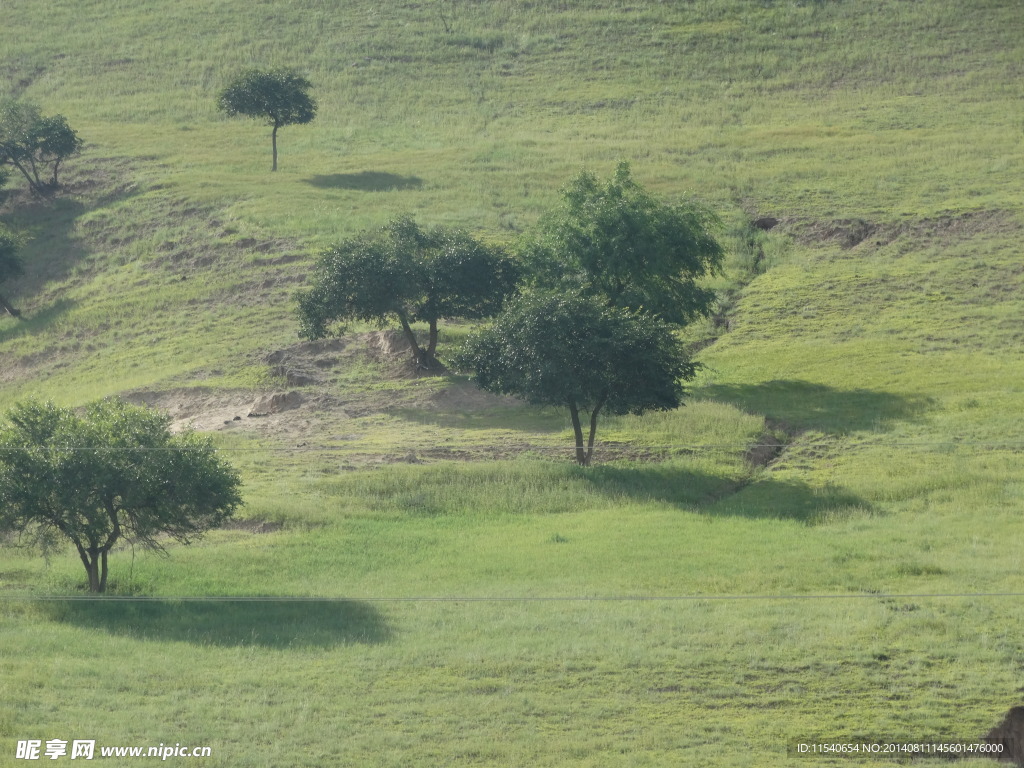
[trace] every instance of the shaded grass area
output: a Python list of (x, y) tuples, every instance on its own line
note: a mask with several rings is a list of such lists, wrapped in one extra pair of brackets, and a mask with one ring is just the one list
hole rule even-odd
[(308, 183), (315, 187), (334, 189), (344, 189), (368, 191), (388, 191), (396, 189), (419, 188), (423, 183), (422, 179), (415, 176), (403, 176), (393, 173), (374, 171), (362, 171), (358, 173), (341, 173), (316, 175), (308, 179)]
[(138, 639), (172, 643), (184, 642), (200, 646), (255, 646), (271, 648), (329, 648), (339, 644), (356, 643), (369, 644), (387, 642), (391, 633), (375, 606), (356, 601), (318, 600), (266, 600), (256, 601), (208, 600), (180, 601), (170, 600), (119, 601), (52, 601), (42, 605), (52, 621)]
[(893, 422), (917, 420), (934, 406), (934, 399), (924, 396), (907, 395), (864, 389), (846, 390), (817, 383), (795, 380), (774, 380), (755, 384), (709, 385), (700, 391), (704, 396), (736, 405), (746, 411), (769, 414), (776, 420), (784, 422), (789, 429), (804, 430), (812, 429), (833, 434), (841, 434), (860, 431), (880, 431)]

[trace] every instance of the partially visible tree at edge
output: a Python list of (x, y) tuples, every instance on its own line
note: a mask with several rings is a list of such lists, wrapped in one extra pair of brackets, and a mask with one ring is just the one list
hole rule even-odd
[(296, 124), (307, 124), (315, 118), (318, 103), (307, 93), (312, 86), (309, 80), (292, 70), (284, 69), (263, 70), (253, 68), (239, 73), (218, 96), (218, 108), (229, 116), (239, 115), (263, 121), (272, 127), (272, 171), (278, 171), (277, 134), (280, 127)]
[(27, 181), (32, 192), (40, 196), (49, 195), (59, 188), (58, 172), (63, 162), (81, 150), (83, 142), (61, 114), (45, 118), (37, 105), (17, 100), (6, 100), (0, 104), (0, 164), (10, 165), (21, 173)]
[[(0, 285), (23, 274), (24, 268), (19, 255), (21, 239), (1, 226), (0, 227)], [(0, 308), (15, 318), (21, 318), (21, 312), (12, 305), (3, 294), (0, 294)]]

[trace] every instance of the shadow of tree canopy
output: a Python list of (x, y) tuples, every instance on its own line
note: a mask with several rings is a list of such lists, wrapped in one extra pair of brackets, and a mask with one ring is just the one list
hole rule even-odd
[(390, 640), (391, 633), (384, 619), (372, 605), (358, 600), (292, 599), (221, 599), (204, 600), (142, 599), (57, 600), (45, 605), (53, 620), (137, 638), (222, 646), (254, 645), (275, 648), (326, 648), (347, 644), (380, 644)]
[(735, 405), (748, 412), (763, 414), (768, 418), (798, 429), (813, 429), (836, 434), (881, 428), (894, 421), (907, 421), (919, 418), (934, 405), (934, 401), (926, 396), (904, 395), (881, 391), (864, 389), (845, 390), (800, 380), (775, 380), (758, 384), (742, 385), (711, 385), (693, 390), (694, 395)]
[(686, 469), (673, 462), (658, 464), (622, 466), (603, 465), (580, 471), (580, 475), (602, 493), (635, 501), (662, 503), (684, 510), (698, 512), (713, 517), (742, 517), (750, 519), (792, 520), (811, 525), (821, 521), (871, 511), (871, 504), (859, 497), (835, 486), (816, 488), (798, 481), (763, 478), (752, 482), (722, 475), (705, 474)]
[(831, 485), (816, 488), (802, 482), (790, 480), (761, 479), (741, 488), (737, 492), (724, 497), (701, 511), (712, 517), (743, 517), (753, 519), (791, 520), (810, 525), (856, 516), (877, 514), (875, 508), (867, 501), (839, 487)]
[(77, 302), (67, 299), (60, 299), (54, 303), (34, 312), (24, 314), (20, 320), (10, 318), (10, 322), (1, 322), (6, 318), (0, 318), (0, 322), (5, 326), (0, 329), (0, 344), (19, 337), (36, 333), (55, 321), (74, 307)]
[(82, 202), (74, 199), (59, 197), (45, 200), (30, 198), (0, 217), (0, 221), (16, 232), (27, 233), (27, 238), (19, 254), (25, 269), (24, 275), (8, 283), (17, 299), (38, 292), (46, 283), (63, 279), (88, 255), (80, 240), (72, 236), (77, 220), (88, 210)]
[[(27, 238), (19, 254), (25, 269), (24, 275), (1, 286), (15, 307), (24, 311), (22, 304), (43, 290), (47, 284), (60, 282), (91, 255), (85, 240), (77, 231), (79, 219), (85, 214), (129, 199), (140, 193), (134, 182), (123, 178), (131, 172), (115, 161), (100, 160), (92, 167), (81, 168), (79, 164), (64, 171), (61, 188), (53, 197), (38, 198), (21, 189), (6, 197), (0, 210), (0, 222), (15, 232), (26, 234)], [(30, 324), (34, 318), (43, 326), (69, 308), (71, 304), (58, 302), (53, 312), (48, 309), (38, 309), (24, 320)]]
[(363, 191), (388, 191), (404, 189), (415, 189), (422, 186), (422, 179), (415, 176), (403, 176), (386, 172), (374, 171), (364, 171), (357, 173), (317, 175), (305, 180), (311, 185), (319, 188), (344, 189)]

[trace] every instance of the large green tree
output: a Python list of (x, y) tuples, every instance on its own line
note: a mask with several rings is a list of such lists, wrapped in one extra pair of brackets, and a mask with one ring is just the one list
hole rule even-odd
[[(19, 254), (21, 239), (0, 225), (0, 284), (23, 274), (24, 269)], [(0, 308), (17, 318), (21, 318), (21, 312), (12, 306), (4, 295), (0, 295)]]
[(272, 126), (272, 171), (276, 171), (278, 166), (277, 135), (279, 128), (288, 125), (309, 123), (315, 118), (318, 104), (307, 92), (313, 86), (307, 79), (293, 70), (283, 69), (263, 70), (253, 68), (239, 73), (218, 95), (218, 108), (230, 116), (243, 116), (261, 120)]
[(87, 574), (90, 592), (106, 591), (109, 551), (121, 539), (163, 552), (162, 536), (186, 543), (227, 519), (241, 503), (238, 474), (216, 454), (209, 441), (190, 433), (171, 435), (168, 418), (154, 411), (115, 400), (106, 400), (86, 406), (83, 414), (47, 403), (28, 402), (16, 405), (9, 413), (8, 423), (0, 429), (0, 530), (19, 532), (28, 542), (53, 547), (63, 539), (73, 542)]
[(61, 114), (45, 118), (37, 105), (17, 100), (7, 100), (0, 103), (0, 164), (7, 164), (17, 169), (26, 179), (32, 192), (38, 195), (48, 195), (58, 188), (58, 172), (64, 160), (80, 152), (83, 142)]
[[(487, 391), (520, 397), (535, 405), (568, 407), (574, 432), (577, 462), (584, 466), (590, 465), (600, 413), (639, 414), (651, 410), (670, 410), (680, 406), (684, 392), (682, 382), (693, 377), (697, 366), (688, 358), (671, 325), (649, 314), (608, 305), (600, 299), (576, 294), (533, 293), (519, 298), (488, 327), (472, 334), (455, 359), (460, 368), (472, 371), (474, 380)], [(584, 438), (584, 421), (588, 421), (588, 435)]]
[(598, 297), (610, 306), (645, 310), (673, 324), (684, 324), (711, 311), (716, 298), (712, 290), (700, 284), (702, 279), (720, 269), (724, 251), (713, 235), (717, 221), (711, 213), (694, 202), (667, 204), (653, 197), (632, 179), (628, 163), (622, 162), (607, 183), (588, 172), (581, 173), (563, 190), (560, 204), (543, 218), (524, 250), (524, 257), (530, 268), (535, 286), (546, 288), (561, 286)]
[[(401, 217), (380, 228), (345, 241), (322, 253), (314, 273), (312, 289), (297, 295), (302, 337), (314, 339), (326, 336), (332, 323), (359, 320), (383, 325), (397, 319), (416, 361), (425, 369), (435, 366), (439, 320), (452, 318), (481, 319), (497, 315), (507, 296), (514, 291), (520, 275), (518, 264), (500, 249), (484, 243), (461, 230), (444, 227), (421, 228), (410, 217)], [(419, 321), (428, 324), (427, 347), (421, 347), (410, 324)]]

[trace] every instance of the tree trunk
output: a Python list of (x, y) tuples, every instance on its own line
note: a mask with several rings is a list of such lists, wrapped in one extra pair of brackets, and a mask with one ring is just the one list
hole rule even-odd
[(51, 182), (50, 180), (49, 185), (50, 189), (55, 190), (58, 188), (58, 169), (62, 160), (59, 158), (54, 161)]
[(595, 405), (591, 413), (590, 424), (590, 428), (587, 445), (587, 467), (591, 463), (598, 419), (598, 415), (606, 399), (606, 395), (603, 395)]
[(589, 466), (589, 462), (590, 458), (589, 453), (584, 446), (584, 440), (580, 418), (578, 409), (575, 402), (569, 401), (569, 408), (575, 437), (576, 453), (576, 461), (581, 466)]
[(104, 571), (101, 579), (99, 568), (99, 549), (91, 547), (87, 549), (76, 541), (75, 543), (82, 562), (86, 570), (90, 592), (97, 593), (103, 593), (106, 583), (106, 572), (105, 551), (103, 556)]
[(409, 343), (413, 353), (414, 358), (417, 364), (423, 367), (427, 367), (425, 357), (425, 353), (418, 345), (415, 335), (404, 314), (400, 313), (398, 316), (401, 323), (404, 335)]
[(101, 560), (99, 584), (99, 588), (97, 591), (100, 593), (104, 593), (106, 588), (108, 573), (108, 552), (105, 548), (101, 553)]
[(21, 319), (22, 316), (20, 311), (10, 305), (6, 298), (0, 295), (0, 307), (12, 316), (16, 318)]
[(21, 172), (29, 184), (30, 190), (34, 195), (42, 196), (43, 192), (43, 188), (39, 182), (37, 173), (34, 179), (28, 168), (16, 160), (10, 159), (11, 164)]
[(80, 549), (80, 554), (87, 573), (90, 593), (105, 593), (108, 575), (108, 550), (84, 550)]
[(92, 560), (87, 567), (87, 571), (89, 584), (89, 590), (93, 593), (102, 593), (98, 571), (98, 563), (96, 560)]
[(432, 366), (436, 359), (435, 355), (438, 337), (437, 319), (429, 320), (429, 332), (428, 347), (426, 351), (426, 360), (427, 364)]
[(581, 466), (591, 466), (599, 413), (607, 399), (607, 394), (603, 394), (590, 412), (589, 433), (585, 444), (579, 410), (575, 402), (569, 401), (569, 407), (575, 438), (577, 463)]
[(277, 171), (277, 161), (278, 157), (277, 142), (277, 132), (279, 126), (275, 124), (272, 131), (272, 155), (273, 159), (272, 164), (272, 171)]

